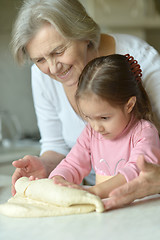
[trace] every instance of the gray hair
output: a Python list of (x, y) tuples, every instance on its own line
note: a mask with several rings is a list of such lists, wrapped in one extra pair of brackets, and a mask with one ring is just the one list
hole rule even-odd
[(78, 0), (25, 0), (19, 12), (13, 28), (11, 45), (14, 58), (18, 61), (17, 62), (22, 64), (28, 57), (26, 47), (29, 42), (36, 34), (42, 25), (47, 22), (54, 26), (59, 33), (64, 37), (70, 40), (89, 40), (91, 46), (97, 49), (99, 45), (100, 35), (100, 29), (98, 25), (94, 21), (87, 13), (85, 9), (82, 5)]

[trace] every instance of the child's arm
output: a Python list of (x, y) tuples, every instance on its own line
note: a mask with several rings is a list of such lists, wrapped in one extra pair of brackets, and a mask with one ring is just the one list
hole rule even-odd
[(73, 188), (84, 190), (85, 190), (100, 197), (102, 199), (107, 198), (110, 192), (116, 188), (126, 183), (127, 182), (125, 178), (122, 174), (118, 174), (110, 179), (87, 189), (82, 186), (66, 181), (62, 176), (55, 176), (52, 178), (54, 183), (59, 185), (68, 187)]
[(89, 192), (99, 196), (101, 199), (106, 198), (108, 197), (110, 192), (114, 189), (126, 183), (127, 182), (125, 178), (122, 174), (117, 174), (117, 175), (108, 180), (94, 186), (89, 188), (88, 190)]
[(122, 207), (131, 203), (136, 199), (140, 199), (147, 196), (160, 193), (160, 165), (153, 164), (145, 162), (144, 156), (139, 156), (137, 160), (137, 165), (141, 171), (138, 177), (133, 180), (114, 190), (109, 194), (109, 199), (104, 200), (104, 204), (106, 209), (111, 209), (115, 208)]
[(76, 144), (73, 147), (66, 157), (66, 158), (62, 160), (54, 170), (50, 173), (49, 178), (53, 178), (55, 176), (60, 176), (67, 181), (71, 183), (77, 184), (81, 184), (83, 178), (89, 174), (91, 170), (92, 165), (91, 167), (90, 147), (91, 130), (87, 127), (85, 127), (83, 131), (77, 140)]
[(57, 175), (58, 176), (55, 176), (51, 179), (53, 179), (53, 183), (55, 184), (59, 184), (58, 185), (67, 187), (79, 189), (84, 190), (81, 186), (67, 181), (61, 176)]

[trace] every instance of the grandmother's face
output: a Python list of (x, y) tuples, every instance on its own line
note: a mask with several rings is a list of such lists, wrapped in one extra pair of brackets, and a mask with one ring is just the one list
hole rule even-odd
[(42, 27), (27, 45), (27, 51), (31, 59), (37, 66), (42, 72), (48, 75), (52, 78), (58, 81), (67, 86), (71, 86), (77, 84), (78, 79), (81, 72), (89, 60), (88, 47), (88, 41), (79, 41), (77, 40), (73, 41), (69, 41), (63, 37), (58, 33), (54, 27), (49, 24), (42, 25)]

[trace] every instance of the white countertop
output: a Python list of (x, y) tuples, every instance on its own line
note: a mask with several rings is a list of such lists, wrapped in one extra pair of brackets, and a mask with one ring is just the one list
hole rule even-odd
[[(130, 206), (123, 208), (110, 211), (103, 213), (91, 213), (79, 215), (62, 216), (58, 217), (38, 218), (11, 218), (0, 215), (0, 240), (26, 240), (31, 239), (45, 240), (49, 239), (60, 240), (87, 240), (91, 239), (96, 240), (149, 240), (156, 240), (160, 239), (160, 195), (156, 195), (136, 202)], [(0, 175), (0, 203), (7, 201), (11, 196), (10, 189), (11, 177), (6, 175)]]

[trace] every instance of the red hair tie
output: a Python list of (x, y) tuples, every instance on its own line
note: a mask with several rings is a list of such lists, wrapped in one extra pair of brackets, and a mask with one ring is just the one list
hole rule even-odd
[(129, 62), (131, 69), (131, 70), (133, 73), (135, 77), (138, 82), (141, 81), (142, 73), (142, 71), (139, 64), (138, 64), (137, 60), (134, 59), (133, 56), (128, 55), (130, 54), (126, 54), (125, 57), (126, 57), (128, 62)]

